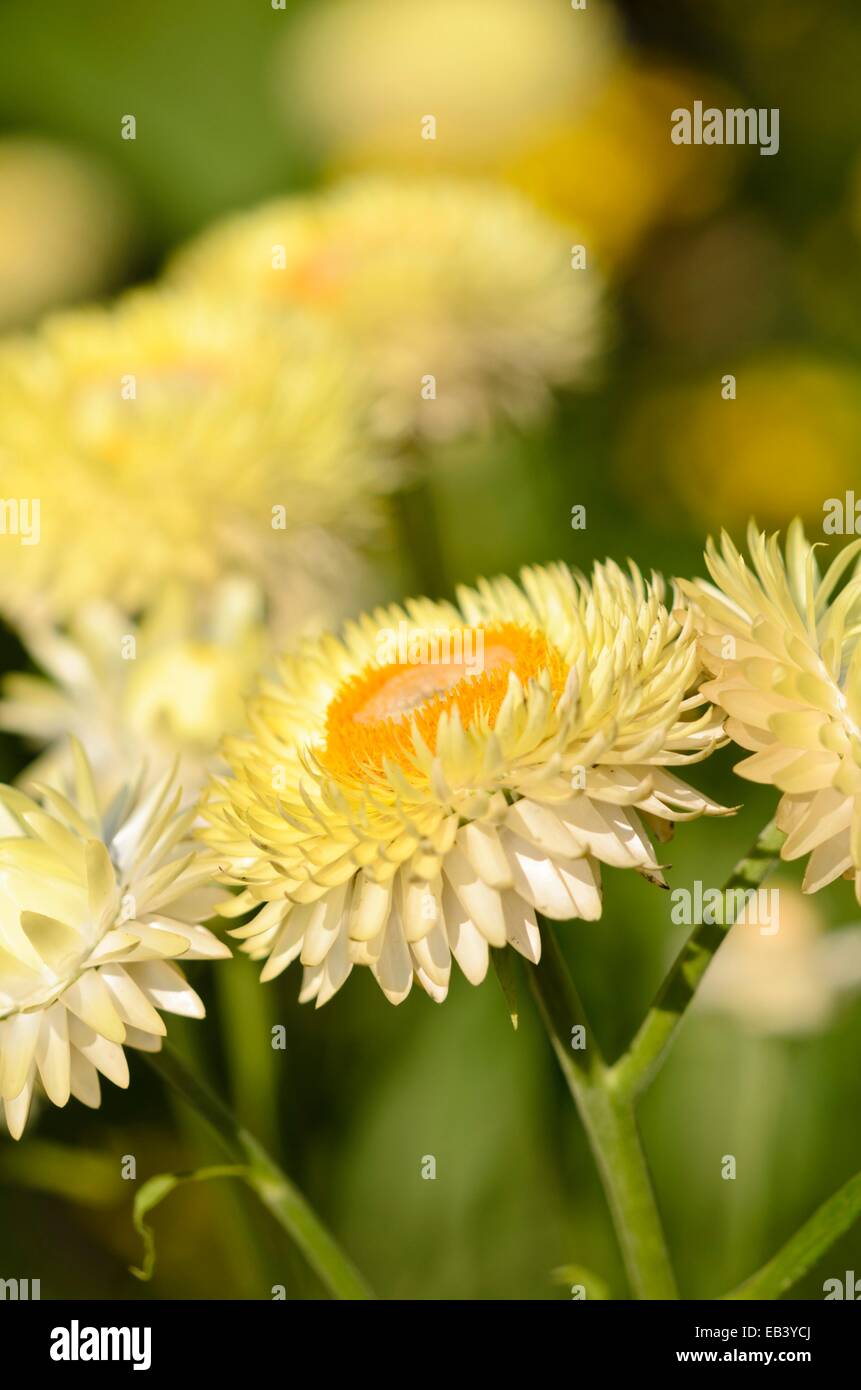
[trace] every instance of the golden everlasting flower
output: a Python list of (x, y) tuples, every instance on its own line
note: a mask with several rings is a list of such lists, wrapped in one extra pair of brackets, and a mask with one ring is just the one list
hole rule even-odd
[(298, 305), (330, 320), (342, 332), (369, 373), (375, 397), (374, 429), (386, 436), (423, 435), (441, 439), (482, 427), (499, 415), (520, 419), (542, 407), (551, 388), (580, 381), (594, 354), (599, 325), (599, 296), (592, 270), (571, 268), (571, 235), (510, 190), (458, 180), (401, 181), (373, 178), (351, 182), (316, 196), (282, 200), (220, 223), (180, 255), (173, 272), (178, 281), (210, 294), (252, 300), (278, 310)]
[(111, 308), (85, 310), (54, 317), (32, 338), (11, 340), (0, 351), (0, 493), (5, 500), (4, 534), (0, 535), (0, 605), (20, 624), (67, 616), (89, 598), (108, 598), (131, 611), (142, 607), (166, 578), (209, 584), (232, 567), (250, 570), (288, 603), (291, 568), (337, 569), (339, 550), (330, 555), (329, 535), (362, 536), (374, 517), (369, 496), (385, 482), (365, 442), (365, 400), (357, 370), (325, 326), (298, 315), (276, 318), (167, 292), (141, 290)]
[(84, 605), (70, 622), (68, 633), (49, 626), (27, 631), (28, 652), (47, 675), (7, 674), (0, 686), (0, 728), (23, 736), (46, 749), (18, 780), (25, 786), (33, 780), (55, 784), (71, 770), (70, 732), (86, 748), (98, 788), (115, 793), (145, 761), (151, 772), (161, 772), (177, 763), (186, 793), (196, 793), (217, 763), (216, 750), (223, 735), (244, 726), (244, 699), (270, 654), (261, 593), (251, 580), (234, 575), (203, 596), (179, 585), (168, 585), (137, 622), (105, 599)]
[(219, 890), (212, 884), (213, 865), (187, 840), (196, 811), (181, 811), (171, 772), (154, 785), (129, 787), (107, 810), (100, 804), (85, 755), (76, 744), (74, 788), (68, 798), (55, 789), (41, 788), (38, 802), (7, 786), (0, 790), (0, 1091), (10, 1132), (17, 1139), (24, 1130), (34, 1089), (39, 1083), (52, 1104), (64, 1106), (71, 1095), (93, 1108), (100, 1104), (99, 1072), (123, 1088), (130, 1080), (123, 1045), (157, 1052), (166, 1029), (158, 1011), (202, 1018), (204, 1006), (174, 961), (226, 957), (231, 952), (200, 923), (211, 915)]
[(265, 683), (250, 707), (251, 737), (226, 742), (233, 777), (215, 780), (203, 809), (206, 836), (229, 880), (246, 888), (221, 911), (234, 917), (260, 906), (258, 914), (235, 932), (252, 958), (269, 957), (261, 978), (270, 980), (298, 957), (305, 969), (301, 1000), (328, 1001), (356, 964), (369, 966), (388, 999), (397, 1004), (408, 995), (414, 976), (435, 1001), (445, 999), (453, 956), (470, 982), (479, 984), (488, 968), (489, 948), (510, 945), (534, 962), (541, 952), (537, 913), (560, 920), (601, 916), (600, 863), (635, 869), (654, 881), (663, 881), (643, 820), (665, 831), (669, 822), (724, 811), (667, 769), (706, 757), (721, 738), (720, 722), (695, 689), (698, 669), (694, 628), (665, 607), (663, 581), (598, 565), (591, 583), (562, 565), (524, 570), (521, 587), (505, 577), (459, 592), (459, 607), (421, 599), (363, 616), (343, 632), (307, 642), (282, 663), (280, 683)]
[(854, 879), (856, 895), (861, 903), (861, 573), (856, 563), (848, 582), (840, 586), (861, 551), (861, 539), (844, 548), (821, 577), (814, 551), (797, 519), (789, 527), (784, 560), (775, 534), (768, 538), (751, 523), (748, 533), (751, 569), (725, 533), (719, 550), (710, 540), (705, 559), (714, 584), (700, 580), (681, 585), (696, 607), (704, 662), (713, 675), (702, 691), (727, 714), (726, 733), (751, 755), (734, 769), (750, 781), (774, 785), (784, 793), (778, 806), (777, 825), (788, 835), (780, 854), (788, 861), (809, 855), (803, 889), (813, 893), (842, 875)]

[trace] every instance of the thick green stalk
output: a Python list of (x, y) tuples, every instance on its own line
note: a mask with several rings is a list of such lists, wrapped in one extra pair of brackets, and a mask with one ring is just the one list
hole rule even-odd
[[(654, 1002), (629, 1048), (612, 1069), (614, 1083), (622, 1095), (632, 1097), (644, 1089), (660, 1067), (673, 1043), (682, 1020), (703, 976), (734, 920), (732, 910), (723, 912), (723, 923), (704, 921), (695, 927), (667, 975)], [(747, 891), (758, 888), (777, 863), (784, 836), (771, 820), (760, 833), (748, 854), (738, 863), (721, 891), (726, 895), (740, 890)]]
[[(543, 923), (542, 961), (530, 971), (530, 981), (543, 1020), (590, 1141), (609, 1204), (633, 1292), (641, 1299), (676, 1299), (678, 1295), (631, 1101), (617, 1094), (574, 987), (549, 924)], [(583, 1031), (572, 1037), (574, 1028)]]
[(340, 1300), (369, 1300), (373, 1295), (361, 1276), (320, 1221), (306, 1200), (251, 1133), (242, 1127), (228, 1108), (194, 1073), (178, 1054), (166, 1043), (161, 1052), (142, 1054), (155, 1071), (212, 1127), (225, 1151), (234, 1162), (243, 1166), (245, 1179), (276, 1220), (295, 1242), (331, 1293)]
[(674, 1300), (679, 1297), (632, 1103), (614, 1094), (611, 1086), (605, 1085), (583, 1099), (579, 1108), (601, 1176), (634, 1295), (640, 1299)]

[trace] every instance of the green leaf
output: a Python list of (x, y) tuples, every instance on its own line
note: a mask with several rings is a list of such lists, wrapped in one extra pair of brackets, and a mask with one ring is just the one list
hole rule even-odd
[(587, 1268), (582, 1266), (572, 1264), (562, 1266), (552, 1271), (551, 1277), (553, 1281), (570, 1289), (575, 1286), (580, 1286), (584, 1289), (587, 1301), (608, 1301), (610, 1297), (610, 1286), (604, 1279)]
[(516, 953), (509, 946), (501, 949), (491, 949), (491, 955), (496, 974), (505, 999), (513, 1029), (517, 1031), (519, 1020), (518, 991), (518, 965)]
[(807, 1273), (838, 1238), (848, 1231), (861, 1214), (861, 1172), (851, 1179), (821, 1206), (790, 1240), (756, 1273), (724, 1297), (731, 1300), (773, 1300), (778, 1298)]
[(130, 1272), (143, 1282), (151, 1279), (155, 1266), (156, 1256), (154, 1231), (145, 1218), (179, 1186), (188, 1183), (229, 1177), (249, 1179), (250, 1169), (243, 1165), (220, 1165), (203, 1168), (187, 1173), (156, 1175), (143, 1184), (136, 1195), (133, 1210), (133, 1223), (143, 1241), (144, 1253), (141, 1268), (131, 1267)]

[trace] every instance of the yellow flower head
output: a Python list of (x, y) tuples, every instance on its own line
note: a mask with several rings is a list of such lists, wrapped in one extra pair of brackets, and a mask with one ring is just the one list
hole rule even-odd
[(74, 786), (68, 798), (54, 789), (42, 788), (38, 802), (8, 786), (0, 790), (0, 1091), (10, 1132), (17, 1138), (24, 1130), (34, 1089), (39, 1084), (51, 1102), (63, 1107), (71, 1095), (93, 1108), (100, 1104), (99, 1073), (124, 1088), (130, 1079), (122, 1045), (157, 1052), (165, 1030), (160, 1011), (202, 1018), (205, 1009), (173, 960), (225, 957), (230, 951), (200, 924), (210, 916), (219, 891), (212, 883), (213, 865), (187, 840), (196, 812), (180, 810), (171, 772), (154, 785), (130, 787), (106, 809), (100, 804), (85, 755), (76, 744)]
[(778, 825), (787, 835), (781, 854), (788, 860), (810, 855), (803, 885), (806, 892), (814, 892), (843, 874), (854, 879), (856, 894), (861, 902), (861, 575), (855, 562), (861, 550), (861, 541), (854, 541), (835, 557), (823, 577), (798, 519), (789, 528), (784, 559), (775, 534), (768, 538), (751, 523), (747, 538), (752, 563), (749, 567), (725, 533), (719, 550), (710, 540), (705, 559), (714, 584), (700, 580), (682, 586), (695, 605), (704, 662), (713, 675), (702, 691), (727, 713), (726, 733), (752, 754), (735, 768), (743, 778), (777, 787), (784, 793), (778, 806)]
[(270, 655), (260, 591), (251, 580), (235, 576), (221, 581), (205, 596), (173, 583), (165, 588), (137, 622), (105, 599), (85, 604), (70, 621), (68, 633), (52, 627), (31, 628), (26, 635), (29, 652), (47, 676), (16, 674), (6, 676), (0, 685), (0, 728), (23, 736), (46, 749), (18, 780), (25, 786), (32, 780), (54, 783), (71, 770), (70, 732), (86, 747), (98, 788), (115, 792), (144, 761), (153, 772), (164, 771), (178, 761), (185, 791), (197, 792), (217, 763), (216, 750), (222, 736), (244, 724), (244, 698)]
[(356, 372), (325, 326), (295, 315), (279, 319), (170, 293), (143, 291), (129, 296), (112, 309), (91, 309), (54, 317), (32, 338), (13, 340), (0, 349), (0, 490), (6, 509), (0, 544), (0, 604), (17, 622), (64, 617), (89, 598), (108, 598), (131, 610), (141, 607), (166, 578), (210, 584), (232, 566), (252, 570), (275, 590), (293, 564), (325, 561), (327, 528), (361, 534), (370, 519), (368, 498), (383, 479), (364, 442), (365, 403)]
[(685, 221), (711, 211), (724, 195), (736, 157), (732, 147), (697, 148), (673, 145), (668, 137), (668, 113), (697, 99), (722, 108), (738, 104), (736, 96), (704, 76), (626, 47), (616, 15), (610, 5), (584, 4), (576, 15), (564, 0), (360, 0), (333, 0), (306, 7), (284, 38), (277, 60), (278, 97), (287, 123), (317, 149), (330, 177), (373, 171), (406, 176), (473, 175), (511, 184), (562, 220), (572, 220), (603, 268), (627, 260), (650, 228), (667, 221)]
[(224, 750), (234, 775), (214, 781), (204, 806), (205, 834), (229, 880), (246, 886), (222, 911), (235, 916), (260, 906), (258, 914), (236, 932), (253, 958), (269, 957), (262, 978), (271, 980), (298, 956), (306, 969), (301, 999), (327, 1002), (357, 964), (370, 966), (385, 995), (395, 1004), (407, 996), (414, 976), (436, 1001), (447, 993), (452, 955), (473, 984), (484, 979), (490, 946), (512, 945), (533, 962), (541, 950), (536, 912), (557, 919), (601, 916), (600, 863), (632, 868), (659, 882), (662, 876), (641, 816), (657, 825), (723, 810), (667, 769), (706, 757), (722, 736), (715, 713), (694, 690), (698, 669), (694, 628), (665, 607), (663, 581), (598, 565), (591, 582), (561, 566), (524, 570), (521, 587), (505, 577), (459, 593), (459, 606), (420, 599), (365, 615), (335, 635), (307, 641), (282, 663), (280, 683), (265, 682), (250, 706), (251, 737), (229, 739)]
[(198, 289), (283, 309), (298, 305), (334, 322), (351, 343), (357, 359), (367, 367), (375, 395), (375, 429), (387, 436), (419, 434), (438, 438), (481, 427), (499, 415), (521, 418), (542, 405), (551, 387), (578, 381), (594, 355), (598, 330), (598, 292), (591, 270), (571, 268), (571, 236), (511, 191), (465, 180), (399, 181), (373, 178), (351, 182), (317, 196), (282, 200), (219, 224), (179, 256), (175, 278)]

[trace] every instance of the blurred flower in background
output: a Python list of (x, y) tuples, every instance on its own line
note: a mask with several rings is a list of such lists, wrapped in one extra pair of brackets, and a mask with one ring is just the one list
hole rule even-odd
[(527, 419), (549, 403), (549, 388), (581, 382), (593, 363), (600, 335), (599, 289), (591, 271), (572, 267), (570, 236), (511, 190), (461, 180), (417, 181), (372, 178), (353, 181), (317, 195), (282, 200), (217, 224), (177, 257), (171, 278), (189, 291), (281, 311), (300, 307), (327, 320), (349, 343), (353, 359), (369, 369), (374, 400), (374, 427), (385, 438), (446, 438), (485, 427), (497, 417)]
[[(672, 146), (667, 135), (668, 113), (697, 99), (726, 105), (713, 80), (628, 50), (611, 6), (590, 6), (577, 12), (554, 0), (445, 0), (428, 7), (423, 0), (337, 0), (313, 6), (287, 35), (276, 73), (279, 100), (287, 122), (309, 133), (329, 174), (371, 169), (402, 174), (466, 172), (513, 184), (583, 236), (601, 268), (626, 260), (647, 230), (658, 222), (703, 216), (723, 198), (734, 163), (732, 149), (710, 149), (707, 163), (696, 148)], [(422, 135), (422, 121), (430, 116), (436, 121), (433, 138)]]
[(838, 1005), (861, 990), (861, 925), (828, 930), (816, 904), (789, 884), (779, 884), (779, 911), (776, 931), (762, 932), (755, 924), (737, 921), (709, 968), (700, 988), (695, 1008), (730, 1015), (751, 1032), (792, 1036), (819, 1031), (830, 1021)]
[[(276, 93), (287, 123), (297, 123), (330, 169), (383, 169), (409, 174), (425, 171), (485, 174), (494, 170), (547, 125), (581, 110), (595, 94), (613, 60), (618, 44), (616, 20), (609, 5), (591, 6), (578, 15), (553, 0), (434, 0), (336, 0), (312, 5), (285, 34), (275, 65)], [(436, 140), (422, 139), (421, 122), (428, 114), (436, 120)]]
[(740, 526), (752, 515), (764, 525), (781, 525), (793, 513), (821, 527), (824, 503), (853, 485), (861, 452), (861, 374), (850, 364), (818, 357), (810, 353), (776, 350), (757, 359), (727, 364), (735, 377), (735, 398), (724, 398), (720, 369), (698, 382), (659, 388), (636, 404), (619, 442), (621, 478), (652, 516), (667, 515), (668, 496), (689, 522), (709, 528)]
[(205, 1007), (173, 960), (228, 958), (230, 950), (200, 924), (210, 916), (219, 891), (211, 882), (212, 864), (187, 840), (196, 812), (180, 810), (171, 775), (145, 787), (141, 779), (108, 807), (99, 799), (85, 755), (76, 744), (70, 799), (46, 788), (39, 803), (10, 788), (0, 788), (0, 869), (0, 1091), (10, 1132), (17, 1139), (24, 1130), (34, 1089), (40, 1086), (54, 1105), (65, 1106), (71, 1094), (91, 1108), (100, 1105), (100, 1073), (121, 1087), (128, 1086), (129, 1072), (122, 1045), (156, 1052), (166, 1031), (159, 1010), (200, 1018)]
[(726, 104), (725, 95), (698, 74), (642, 57), (621, 59), (611, 70), (587, 110), (535, 129), (531, 142), (508, 154), (501, 174), (562, 220), (576, 222), (601, 264), (614, 270), (629, 259), (648, 231), (667, 223), (688, 222), (712, 212), (724, 198), (735, 165), (734, 151), (726, 145), (710, 149), (707, 163), (698, 147), (673, 145), (668, 138), (668, 114), (678, 107), (691, 107), (696, 98), (708, 104)]
[(41, 313), (73, 300), (83, 300), (115, 284), (128, 266), (132, 226), (130, 207), (119, 183), (92, 159), (63, 145), (41, 139), (9, 136), (0, 139), (0, 331), (28, 323)]
[(388, 482), (386, 470), (365, 429), (367, 408), (360, 367), (325, 326), (300, 315), (262, 316), (251, 306), (236, 308), (153, 289), (132, 294), (110, 309), (81, 310), (48, 319), (36, 336), (8, 341), (0, 350), (0, 481), (5, 498), (39, 500), (40, 543), (31, 545), (7, 535), (0, 550), (0, 605), (25, 632), (30, 624), (65, 618), (91, 598), (108, 598), (131, 612), (147, 604), (162, 581), (175, 578), (205, 586), (233, 568), (256, 574), (272, 599), (276, 627), (300, 626), (312, 620), (315, 606), (331, 613), (331, 591), (350, 582), (350, 546), (371, 534), (378, 519), (376, 500)]
[(185, 793), (192, 798), (216, 763), (216, 750), (223, 736), (243, 726), (245, 696), (271, 660), (262, 593), (250, 579), (234, 576), (218, 581), (209, 592), (197, 592), (179, 584), (168, 584), (136, 621), (106, 600), (91, 601), (76, 612), (65, 633), (53, 627), (28, 630), (28, 651), (45, 675), (10, 674), (1, 681), (0, 727), (46, 749), (17, 779), (25, 787), (36, 781), (59, 785), (71, 772), (70, 732), (86, 748), (98, 788), (115, 793), (144, 762), (153, 775), (180, 761), (178, 775)]

